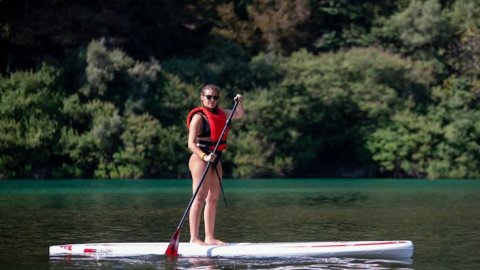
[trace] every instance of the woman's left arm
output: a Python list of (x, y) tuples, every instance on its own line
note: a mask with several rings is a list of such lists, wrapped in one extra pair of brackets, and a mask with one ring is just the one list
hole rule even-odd
[[(232, 119), (238, 119), (242, 118), (245, 114), (243, 104), (243, 97), (241, 94), (237, 94), (234, 99), (236, 101), (238, 101), (238, 105), (232, 117)], [(232, 110), (225, 110), (225, 112), (227, 115), (228, 116), (231, 114)]]

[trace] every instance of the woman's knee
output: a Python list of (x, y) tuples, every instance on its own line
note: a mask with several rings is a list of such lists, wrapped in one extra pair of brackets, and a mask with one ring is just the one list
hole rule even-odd
[(218, 203), (219, 198), (219, 194), (214, 194), (210, 193), (207, 197), (206, 199), (206, 203), (212, 205), (214, 205)]
[(192, 207), (198, 209), (203, 209), (203, 208), (206, 204), (206, 200), (202, 199), (196, 198), (192, 204)]

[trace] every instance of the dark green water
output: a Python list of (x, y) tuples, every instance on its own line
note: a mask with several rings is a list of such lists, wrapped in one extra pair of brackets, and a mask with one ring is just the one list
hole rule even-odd
[[(229, 205), (228, 210), (220, 203), (217, 224), (217, 237), (230, 242), (401, 240), (413, 240), (415, 247), (414, 257), (412, 261), (394, 262), (348, 258), (284, 258), (262, 259), (243, 258), (237, 259), (195, 259), (181, 258), (176, 261), (169, 261), (163, 256), (128, 259), (98, 260), (94, 258), (82, 259), (53, 259), (48, 257), (48, 246), (57, 244), (95, 242), (165, 242), (169, 241), (191, 196), (190, 180), (135, 180), (105, 181), (99, 180), (11, 181), (0, 181), (0, 269), (185, 269), (194, 268), (217, 269), (296, 269), (300, 268), (321, 269), (480, 269), (480, 181), (454, 180), (431, 181), (413, 180), (348, 180), (285, 179), (281, 180), (226, 180), (224, 186)], [(188, 224), (184, 225), (181, 240), (188, 241)]]

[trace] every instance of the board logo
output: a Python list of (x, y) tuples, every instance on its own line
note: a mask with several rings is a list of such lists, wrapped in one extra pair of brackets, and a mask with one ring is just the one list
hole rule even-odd
[(59, 246), (62, 248), (69, 251), (72, 251), (72, 246), (70, 245), (61, 245), (63, 246)]
[(104, 248), (85, 248), (84, 251), (84, 253), (88, 253), (101, 254), (109, 254), (113, 252), (113, 250), (112, 249)]

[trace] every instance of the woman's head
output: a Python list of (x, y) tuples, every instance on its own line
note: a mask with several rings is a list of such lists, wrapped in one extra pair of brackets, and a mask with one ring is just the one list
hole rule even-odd
[(200, 96), (202, 104), (202, 106), (210, 110), (213, 110), (217, 108), (219, 98), (220, 98), (220, 90), (218, 86), (211, 84), (210, 84), (203, 86), (200, 90)]

